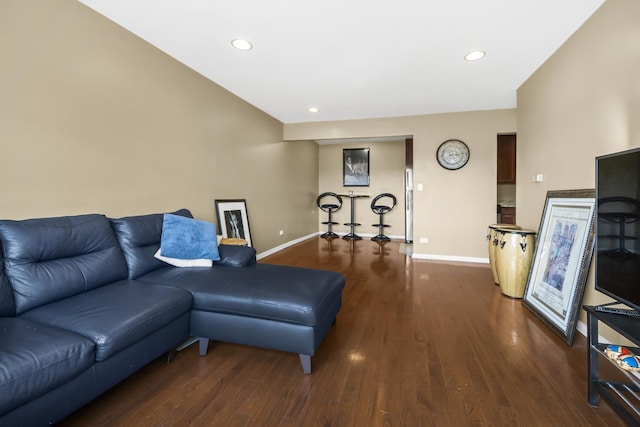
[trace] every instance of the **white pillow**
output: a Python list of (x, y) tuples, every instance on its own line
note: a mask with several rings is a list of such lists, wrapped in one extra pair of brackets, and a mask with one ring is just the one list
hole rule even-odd
[(161, 255), (161, 249), (157, 249), (159, 250), (154, 254), (154, 257), (162, 261), (174, 266), (179, 267), (213, 267), (213, 261), (209, 259), (179, 259), (175, 258), (165, 257)]

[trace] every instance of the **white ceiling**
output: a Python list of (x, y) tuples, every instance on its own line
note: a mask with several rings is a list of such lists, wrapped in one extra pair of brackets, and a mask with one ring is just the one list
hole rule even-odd
[[(516, 107), (516, 90), (605, 0), (274, 0), (79, 0), (85, 4), (256, 107), (285, 123), (388, 117), (477, 110), (512, 108)], [(254, 49), (246, 52), (235, 50), (230, 43), (234, 38), (245, 38), (253, 43)], [(471, 50), (485, 50), (488, 56), (476, 62), (465, 62), (463, 56)], [(311, 105), (320, 108), (318, 113), (307, 112)]]

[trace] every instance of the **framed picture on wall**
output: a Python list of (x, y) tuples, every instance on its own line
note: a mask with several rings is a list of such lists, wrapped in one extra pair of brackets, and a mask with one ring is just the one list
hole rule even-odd
[(578, 316), (586, 284), (594, 242), (595, 189), (548, 191), (540, 226), (533, 261), (524, 294), (523, 304), (566, 341), (568, 345), (572, 345)]
[(343, 149), (343, 187), (356, 186), (370, 186), (369, 154), (370, 150), (369, 148), (359, 148), (355, 149)]
[(220, 234), (225, 238), (233, 238), (242, 239), (247, 241), (248, 246), (252, 246), (246, 203), (245, 199), (220, 200), (216, 199), (215, 203), (217, 219)]

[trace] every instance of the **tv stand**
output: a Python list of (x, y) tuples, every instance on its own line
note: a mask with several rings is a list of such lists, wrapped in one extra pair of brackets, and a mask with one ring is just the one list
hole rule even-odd
[[(640, 426), (640, 373), (626, 371), (621, 368), (611, 359), (605, 355), (604, 350), (608, 344), (599, 342), (598, 323), (602, 322), (629, 340), (637, 347), (624, 345), (635, 354), (640, 356), (640, 317), (612, 312), (613, 308), (605, 306), (583, 306), (587, 313), (588, 341), (589, 345), (587, 354), (588, 378), (587, 396), (588, 402), (591, 406), (598, 406), (600, 395), (629, 426)], [(622, 380), (605, 379), (600, 377), (599, 362), (602, 357), (616, 367)]]

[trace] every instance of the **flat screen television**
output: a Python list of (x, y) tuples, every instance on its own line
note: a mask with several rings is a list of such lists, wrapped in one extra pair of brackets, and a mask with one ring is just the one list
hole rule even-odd
[(595, 255), (596, 259), (595, 276), (595, 289), (624, 304), (635, 310), (640, 312), (640, 148), (638, 148), (596, 157), (596, 202)]

